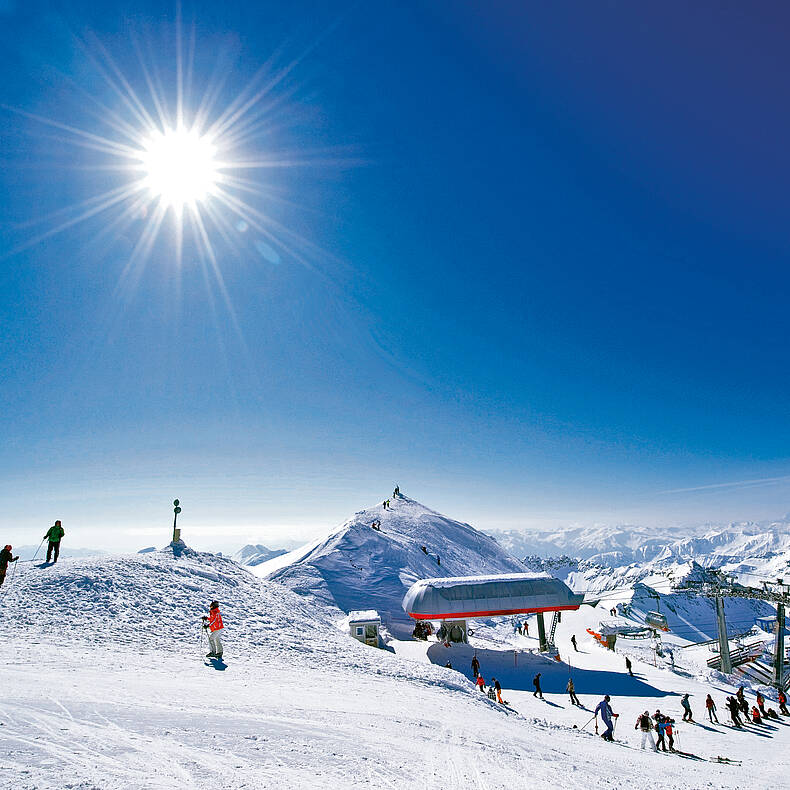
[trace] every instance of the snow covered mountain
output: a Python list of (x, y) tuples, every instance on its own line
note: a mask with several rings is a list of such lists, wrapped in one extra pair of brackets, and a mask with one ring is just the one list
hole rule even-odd
[[(391, 499), (391, 509), (386, 510), (380, 505), (359, 512), (325, 538), (253, 568), (253, 573), (288, 586), (297, 592), (334, 605), (346, 612), (357, 609), (377, 609), (392, 633), (411, 634), (413, 624), (401, 608), (404, 593), (416, 580), (431, 577), (523, 572), (524, 564), (504, 550), (496, 541), (468, 525), (448, 518), (405, 496)], [(371, 525), (380, 520), (380, 530), (373, 529)]]
[(264, 545), (260, 544), (247, 544), (232, 555), (233, 560), (244, 566), (253, 566), (258, 565), (271, 559), (287, 553), (287, 549), (270, 549)]

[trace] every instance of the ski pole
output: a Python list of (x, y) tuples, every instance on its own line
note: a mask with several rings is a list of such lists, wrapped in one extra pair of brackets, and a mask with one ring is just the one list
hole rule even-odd
[(38, 554), (39, 551), (43, 545), (44, 539), (45, 541), (47, 537), (43, 538), (32, 558), (30, 561), (33, 562), (36, 558)]
[(595, 715), (592, 717), (582, 726), (580, 731), (585, 729), (589, 724), (591, 722), (597, 717), (597, 714), (593, 714)]

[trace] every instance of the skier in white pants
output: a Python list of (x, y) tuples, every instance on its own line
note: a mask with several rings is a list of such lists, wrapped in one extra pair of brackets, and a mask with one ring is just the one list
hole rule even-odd
[(210, 646), (210, 651), (206, 657), (211, 658), (222, 658), (223, 649), (220, 638), (220, 632), (223, 628), (223, 623), (219, 608), (218, 602), (216, 600), (211, 603), (209, 616), (203, 616), (203, 627), (209, 631), (208, 637)]
[(654, 739), (651, 731), (653, 727), (648, 710), (639, 716), (636, 722), (635, 729), (641, 729), (642, 733), (641, 749), (645, 749), (645, 745), (646, 741), (649, 742), (652, 750), (657, 751)]

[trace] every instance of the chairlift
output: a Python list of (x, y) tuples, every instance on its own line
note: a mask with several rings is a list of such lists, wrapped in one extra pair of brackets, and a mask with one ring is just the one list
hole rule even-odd
[(667, 632), (670, 630), (668, 624), (666, 616), (656, 611), (649, 611), (645, 617), (645, 623), (649, 626)]

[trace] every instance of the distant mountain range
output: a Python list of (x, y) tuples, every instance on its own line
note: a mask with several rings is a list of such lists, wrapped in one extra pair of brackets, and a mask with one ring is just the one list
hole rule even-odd
[(244, 566), (256, 566), (269, 560), (287, 553), (287, 549), (271, 549), (261, 544), (248, 544), (243, 547), (232, 555), (233, 560)]

